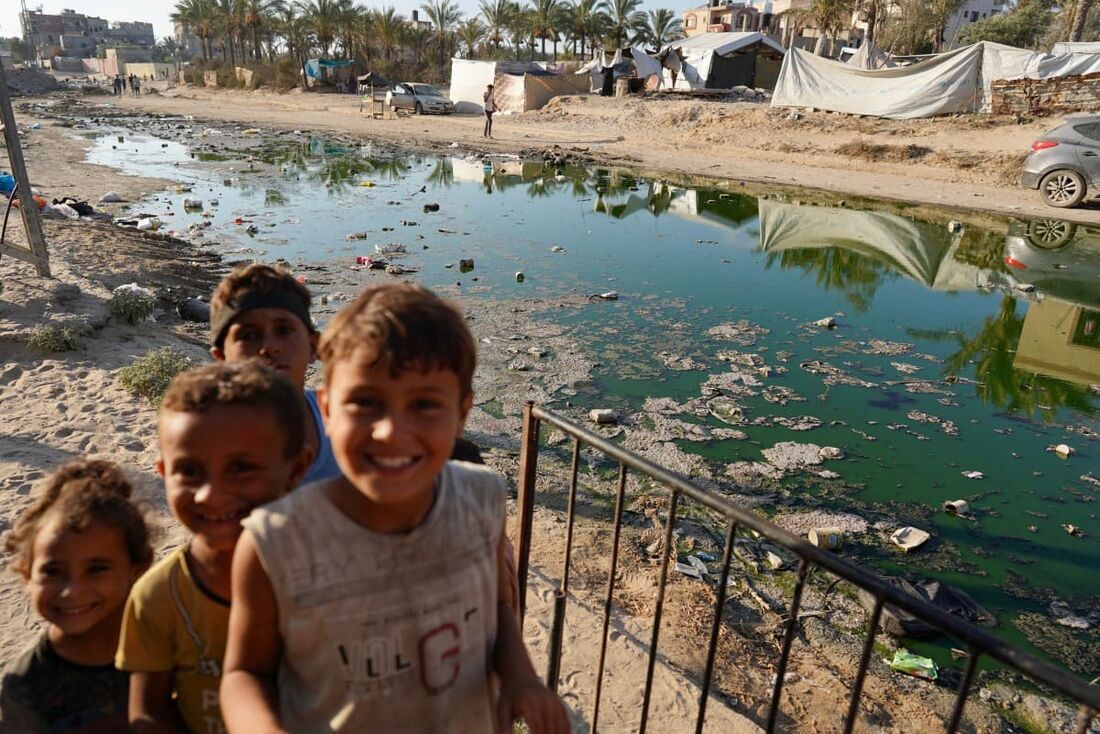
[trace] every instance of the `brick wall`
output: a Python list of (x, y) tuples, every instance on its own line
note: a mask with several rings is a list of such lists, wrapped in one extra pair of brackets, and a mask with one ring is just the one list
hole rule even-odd
[(1032, 79), (994, 81), (991, 86), (992, 98), (992, 113), (997, 114), (1050, 114), (1076, 112), (1100, 111), (1100, 73), (1066, 76), (1040, 80)]

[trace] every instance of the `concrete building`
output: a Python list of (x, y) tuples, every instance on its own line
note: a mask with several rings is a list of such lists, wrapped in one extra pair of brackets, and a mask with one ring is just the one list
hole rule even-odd
[(1007, 0), (967, 0), (951, 18), (944, 33), (945, 43), (944, 49), (958, 47), (958, 36), (967, 25), (992, 16), (1006, 12), (1009, 8)]
[(123, 45), (133, 45), (152, 48), (157, 43), (152, 23), (137, 21), (111, 21), (106, 33), (105, 42)]
[[(685, 11), (682, 16), (682, 30), (687, 37), (709, 32), (763, 32), (786, 46), (791, 24), (790, 19), (783, 14), (793, 9), (807, 7), (811, 0), (711, 0), (710, 4)], [(814, 30), (803, 28), (803, 38), (798, 41), (799, 46), (811, 45), (816, 37)]]
[(39, 11), (23, 10), (20, 15), (24, 41), (31, 46), (40, 62), (46, 63), (56, 57), (67, 59), (70, 66), (72, 59), (90, 58), (96, 56), (100, 47), (120, 45), (152, 48), (156, 41), (152, 24), (143, 22), (109, 22), (105, 19), (76, 12), (65, 8), (60, 14), (50, 14)]
[[(783, 13), (808, 6), (811, 0), (711, 0), (710, 4), (684, 11), (682, 15), (682, 30), (688, 38), (701, 33), (755, 31), (766, 33), (785, 46), (792, 45), (790, 35), (794, 24)], [(971, 23), (1007, 11), (1007, 0), (965, 0), (964, 4), (953, 15), (944, 33), (944, 50), (957, 46), (960, 31)], [(853, 15), (849, 32), (840, 34), (836, 41), (834, 52), (844, 45), (858, 46), (866, 30), (866, 23), (860, 20), (857, 13)], [(802, 48), (813, 49), (819, 32), (813, 27), (798, 26), (799, 34), (793, 44)], [(899, 7), (893, 3), (887, 13), (898, 13)]]

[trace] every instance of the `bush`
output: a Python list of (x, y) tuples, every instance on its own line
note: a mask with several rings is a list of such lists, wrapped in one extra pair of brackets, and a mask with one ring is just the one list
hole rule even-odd
[(963, 45), (984, 41), (988, 41), (1023, 48), (1036, 49), (1054, 20), (1054, 15), (1048, 7), (1039, 2), (1026, 3), (1007, 13), (994, 15), (966, 26), (960, 33), (958, 41)]
[(51, 324), (40, 324), (34, 328), (27, 341), (31, 347), (47, 352), (59, 352), (76, 350), (80, 345), (83, 334), (81, 329), (71, 326), (59, 326)]
[(132, 284), (128, 284), (115, 289), (108, 305), (111, 314), (125, 323), (135, 324), (148, 320), (151, 316), (156, 306), (156, 298), (151, 291)]
[(180, 352), (169, 347), (163, 347), (135, 359), (133, 363), (119, 371), (118, 379), (121, 385), (134, 396), (145, 398), (155, 403), (159, 403), (174, 376), (191, 366), (190, 360)]

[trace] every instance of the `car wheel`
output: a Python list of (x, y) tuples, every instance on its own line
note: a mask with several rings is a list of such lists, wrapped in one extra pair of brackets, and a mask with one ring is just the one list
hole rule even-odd
[(1054, 250), (1063, 247), (1074, 238), (1077, 228), (1076, 224), (1062, 220), (1048, 219), (1032, 220), (1028, 225), (1027, 235), (1029, 244), (1037, 248), (1045, 250)]
[(1042, 178), (1039, 188), (1043, 200), (1050, 206), (1061, 208), (1073, 207), (1080, 203), (1086, 195), (1086, 185), (1083, 177), (1075, 171), (1064, 169), (1049, 173)]
[(423, 107), (421, 103), (417, 101), (414, 108), (415, 114), (420, 115), (424, 113)]

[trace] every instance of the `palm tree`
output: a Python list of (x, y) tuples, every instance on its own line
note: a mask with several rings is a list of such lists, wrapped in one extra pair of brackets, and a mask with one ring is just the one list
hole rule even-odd
[(541, 53), (544, 59), (546, 55), (546, 41), (550, 38), (554, 43), (556, 61), (556, 49), (559, 38), (557, 30), (564, 25), (564, 6), (560, 0), (533, 0), (533, 4), (530, 10), (530, 14), (532, 25), (530, 29), (533, 37), (541, 40)]
[[(824, 55), (833, 46), (832, 41), (841, 30), (850, 23), (853, 11), (853, 0), (812, 0), (808, 6), (800, 8), (793, 8), (781, 14), (789, 17), (788, 28), (809, 27), (816, 29), (817, 35), (814, 51), (815, 55)], [(932, 0), (936, 2), (961, 2), (961, 0)], [(793, 46), (796, 34), (791, 34), (790, 42)]]
[(435, 39), (439, 49), (439, 61), (442, 65), (446, 61), (447, 43), (451, 30), (463, 17), (463, 13), (453, 0), (433, 0), (424, 3), (421, 7), (435, 27)]
[(175, 11), (170, 15), (172, 22), (181, 24), (200, 39), (204, 61), (209, 58), (211, 49), (211, 39), (213, 38), (216, 25), (216, 15), (213, 3), (209, 0), (179, 0), (175, 7)]
[(251, 57), (258, 60), (262, 57), (262, 51), (261, 37), (270, 26), (272, 19), (272, 10), (274, 3), (270, 0), (239, 0), (238, 4), (242, 10), (242, 23), (247, 32), (251, 47)]
[(665, 8), (660, 8), (648, 11), (643, 22), (639, 27), (635, 36), (635, 41), (659, 50), (672, 41), (679, 40), (684, 37), (681, 27), (681, 21), (672, 10)]
[(634, 31), (645, 19), (645, 14), (640, 10), (641, 0), (601, 0), (601, 7), (606, 11), (610, 18), (610, 26), (609, 31), (614, 40), (615, 48), (622, 48), (630, 32)]
[(601, 9), (602, 5), (601, 0), (575, 0), (570, 8), (570, 30), (574, 38), (580, 39), (580, 55), (584, 58), (586, 42), (591, 39), (594, 46), (594, 39), (607, 27), (608, 19)]
[(1085, 27), (1091, 5), (1091, 0), (1077, 0), (1075, 10), (1072, 19), (1068, 40), (1071, 42), (1077, 42), (1081, 41), (1084, 34)]
[(306, 0), (300, 4), (303, 18), (313, 34), (319, 46), (323, 57), (328, 57), (339, 32), (344, 15), (346, 3), (342, 0)]
[(391, 61), (394, 53), (400, 46), (402, 30), (406, 25), (404, 17), (396, 12), (395, 8), (391, 5), (383, 8), (374, 14), (374, 33), (384, 58)]
[(493, 45), (494, 50), (498, 49), (503, 41), (503, 34), (517, 8), (514, 0), (482, 0), (479, 6), (480, 14), (485, 22), (488, 41)]
[(307, 55), (312, 42), (310, 25), (303, 15), (299, 14), (295, 5), (280, 0), (275, 4), (273, 26), (284, 41), (288, 54), (296, 61), (303, 83), (305, 78), (305, 64)]
[(431, 40), (433, 33), (419, 25), (406, 25), (403, 29), (401, 38), (403, 45), (407, 47), (413, 54), (415, 63), (419, 64), (423, 63), (427, 46)]
[(460, 24), (457, 30), (457, 36), (466, 47), (466, 58), (473, 58), (476, 54), (477, 48), (485, 36), (485, 26), (476, 18), (470, 18)]
[(521, 55), (521, 45), (529, 39), (533, 37), (531, 33), (531, 15), (530, 10), (519, 6), (518, 2), (513, 2), (513, 11), (508, 18), (507, 31), (514, 45), (516, 58), (519, 59)]

